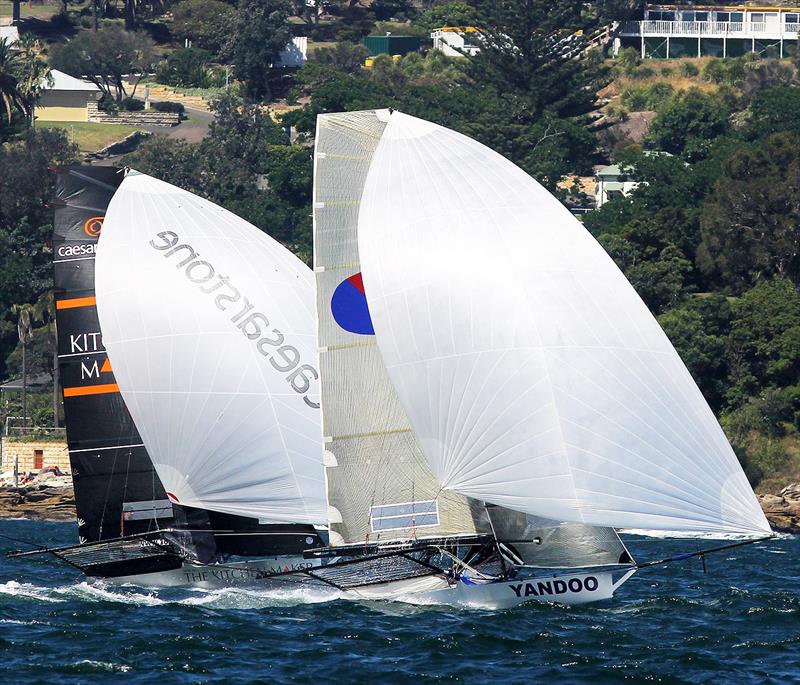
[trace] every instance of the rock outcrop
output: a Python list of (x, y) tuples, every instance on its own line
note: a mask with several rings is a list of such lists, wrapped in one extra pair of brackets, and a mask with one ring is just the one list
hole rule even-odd
[(800, 533), (800, 483), (796, 483), (783, 488), (778, 495), (767, 494), (759, 495), (759, 501), (773, 529), (777, 531), (796, 534)]
[(23, 518), (39, 520), (64, 521), (75, 521), (75, 508), (73, 488), (71, 484), (67, 485), (32, 484), (17, 487), (11, 486), (0, 487), (0, 518)]

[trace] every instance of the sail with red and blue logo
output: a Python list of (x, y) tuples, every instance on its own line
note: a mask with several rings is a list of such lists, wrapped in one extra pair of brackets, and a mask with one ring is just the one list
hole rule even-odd
[(359, 272), (342, 281), (336, 288), (331, 299), (331, 309), (334, 319), (340, 327), (352, 333), (362, 335), (374, 335), (374, 330), (366, 297), (361, 273)]

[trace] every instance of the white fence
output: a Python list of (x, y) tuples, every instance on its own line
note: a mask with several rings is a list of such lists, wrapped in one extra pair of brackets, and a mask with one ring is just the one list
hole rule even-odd
[(798, 23), (769, 22), (730, 22), (708, 21), (675, 21), (645, 20), (624, 22), (620, 30), (621, 35), (634, 36), (687, 36), (772, 38), (777, 39), (785, 37), (798, 38)]

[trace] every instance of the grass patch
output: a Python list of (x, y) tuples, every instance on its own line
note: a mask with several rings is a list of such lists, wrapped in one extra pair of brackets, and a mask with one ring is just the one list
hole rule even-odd
[[(45, 2), (37, 1), (32, 4), (30, 8), (27, 2), (22, 2), (20, 6), (20, 14), (22, 19), (30, 17), (47, 20), (59, 11), (60, 7), (60, 3), (54, 2)], [(0, 0), (0, 18), (5, 19), (10, 19), (13, 14), (13, 3), (9, 0)]]
[(114, 142), (121, 140), (138, 129), (136, 127), (112, 124), (83, 122), (48, 122), (37, 123), (37, 128), (59, 128), (65, 130), (69, 139), (77, 144), (82, 152), (95, 152)]

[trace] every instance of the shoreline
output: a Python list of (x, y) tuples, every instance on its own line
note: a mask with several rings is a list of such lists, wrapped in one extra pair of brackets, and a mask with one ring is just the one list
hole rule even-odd
[[(50, 484), (46, 481), (18, 486), (0, 486), (0, 520), (17, 519), (25, 519), (42, 521), (73, 522), (76, 518), (73, 487), (71, 483)], [(800, 534), (800, 484), (792, 484), (783, 489), (778, 495), (770, 494), (757, 495), (760, 504), (774, 531), (781, 533)]]

